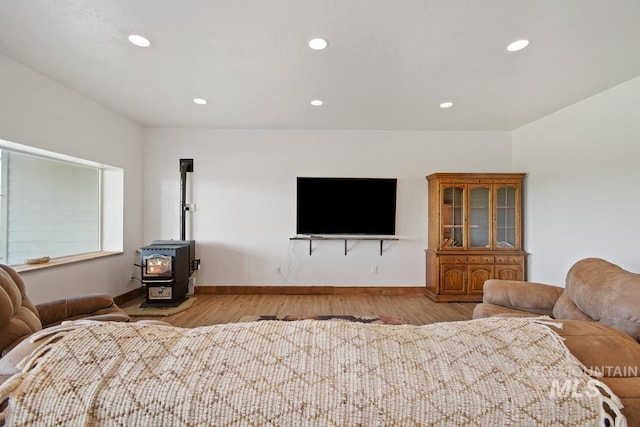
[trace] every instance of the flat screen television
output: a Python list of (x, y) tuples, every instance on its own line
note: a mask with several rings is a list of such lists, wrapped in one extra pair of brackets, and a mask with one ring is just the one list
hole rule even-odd
[(297, 177), (297, 217), (296, 234), (327, 235), (395, 235), (397, 179), (393, 178), (341, 178), (319, 177)]

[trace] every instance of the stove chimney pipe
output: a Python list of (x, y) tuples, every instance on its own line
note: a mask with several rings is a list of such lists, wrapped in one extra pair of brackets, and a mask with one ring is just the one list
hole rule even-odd
[(188, 209), (186, 205), (186, 188), (187, 172), (193, 172), (193, 159), (180, 159), (180, 212), (180, 223), (181, 227), (180, 240), (186, 240), (186, 212)]

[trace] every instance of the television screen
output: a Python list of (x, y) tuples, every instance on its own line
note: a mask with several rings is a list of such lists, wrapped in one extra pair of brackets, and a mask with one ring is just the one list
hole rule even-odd
[(336, 178), (314, 177), (297, 177), (297, 219), (296, 234), (338, 234), (395, 235), (397, 178)]

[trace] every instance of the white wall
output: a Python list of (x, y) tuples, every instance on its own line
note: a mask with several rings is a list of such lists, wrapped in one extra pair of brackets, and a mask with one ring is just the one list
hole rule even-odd
[(525, 190), (526, 231), (525, 235), (526, 249), (530, 254), (529, 280), (563, 285), (567, 271), (574, 262), (585, 257), (598, 257), (606, 259), (634, 272), (640, 272), (640, 259), (637, 248), (640, 237), (640, 223), (637, 216), (640, 211), (640, 102), (640, 78), (636, 78), (525, 126), (513, 132), (513, 168), (529, 172)]
[[(179, 238), (179, 158), (195, 158), (195, 172), (189, 175), (189, 197), (198, 207), (192, 215), (188, 238), (196, 239), (203, 264), (198, 278), (201, 285), (315, 285), (422, 286), (424, 282), (424, 249), (426, 245), (426, 174), (438, 171), (520, 171), (529, 173), (525, 183), (525, 247), (529, 254), (529, 279), (562, 285), (567, 269), (578, 259), (590, 256), (603, 257), (633, 271), (640, 271), (640, 261), (635, 250), (640, 233), (635, 215), (640, 209), (638, 160), (640, 156), (640, 77), (511, 132), (443, 132), (150, 129), (143, 131), (139, 125), (0, 55), (0, 138), (125, 169), (124, 255), (23, 274), (31, 297), (36, 303), (60, 297), (96, 291), (119, 295), (138, 286), (126, 280), (136, 259), (135, 249), (154, 239)], [(376, 242), (351, 242), (345, 258), (342, 242), (318, 242), (309, 258), (307, 243), (287, 240), (295, 231), (295, 176), (397, 177), (399, 181), (397, 231), (403, 240), (385, 244), (385, 254), (380, 258)], [(369, 273), (377, 265), (378, 274)]]
[(142, 131), (141, 127), (86, 98), (19, 64), (0, 55), (0, 138), (6, 140), (123, 168), (125, 189), (124, 194), (125, 215), (124, 220), (124, 254), (87, 262), (23, 273), (30, 298), (36, 303), (62, 297), (90, 292), (105, 292), (112, 295), (120, 295), (140, 285), (127, 281), (135, 259), (135, 250), (142, 244), (142, 196), (141, 145)]
[[(511, 132), (444, 132), (148, 129), (144, 131), (144, 158), (141, 127), (92, 101), (0, 55), (0, 138), (125, 169), (124, 255), (23, 274), (35, 303), (65, 296), (96, 291), (119, 295), (138, 286), (126, 280), (136, 259), (135, 249), (154, 239), (179, 238), (179, 158), (195, 158), (195, 172), (189, 175), (189, 200), (196, 203), (188, 238), (196, 239), (203, 266), (198, 278), (201, 285), (314, 285), (421, 286), (424, 282), (424, 249), (426, 245), (426, 174), (438, 171), (519, 171), (529, 173), (525, 183), (525, 247), (529, 254), (529, 279), (562, 285), (567, 269), (578, 259), (592, 255), (605, 258), (633, 271), (640, 271), (640, 262), (635, 249), (640, 233), (634, 213), (639, 212), (640, 148), (640, 77)], [(382, 258), (375, 242), (350, 242), (348, 256), (343, 255), (343, 242), (318, 242), (309, 258), (307, 243), (287, 240), (295, 231), (295, 179), (296, 175), (398, 177), (398, 230), (402, 240), (386, 244)], [(369, 273), (377, 265), (378, 274)]]
[[(157, 239), (179, 239), (179, 158), (194, 158), (194, 172), (188, 175), (188, 202), (196, 203), (196, 210), (188, 218), (189, 228), (187, 238), (196, 239), (198, 256), (202, 261), (202, 268), (198, 274), (198, 285), (321, 285), (344, 286), (424, 286), (427, 213), (427, 188), (425, 175), (439, 171), (482, 172), (511, 171), (511, 136), (509, 132), (470, 132), (241, 130), (145, 129), (144, 148), (144, 238), (147, 243)], [(348, 256), (344, 255), (344, 242), (314, 242), (313, 256), (308, 255), (308, 242), (288, 240), (295, 232), (295, 196), (296, 176), (398, 177), (397, 233), (401, 241), (385, 244), (385, 253), (379, 256), (379, 242), (350, 242)], [(378, 274), (371, 274), (372, 266), (377, 266)]]

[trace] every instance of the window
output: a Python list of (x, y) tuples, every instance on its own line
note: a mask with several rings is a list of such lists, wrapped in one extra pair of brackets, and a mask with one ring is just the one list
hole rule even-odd
[(109, 213), (109, 207), (117, 209), (122, 206), (122, 170), (34, 149), (26, 151), (10, 149), (0, 140), (0, 205), (0, 262), (11, 265), (22, 264), (28, 259), (44, 257), (56, 258), (122, 248), (122, 238), (108, 238), (106, 244), (113, 247), (106, 248), (103, 233), (109, 229), (122, 229), (122, 211), (108, 221), (103, 221), (104, 213)]

